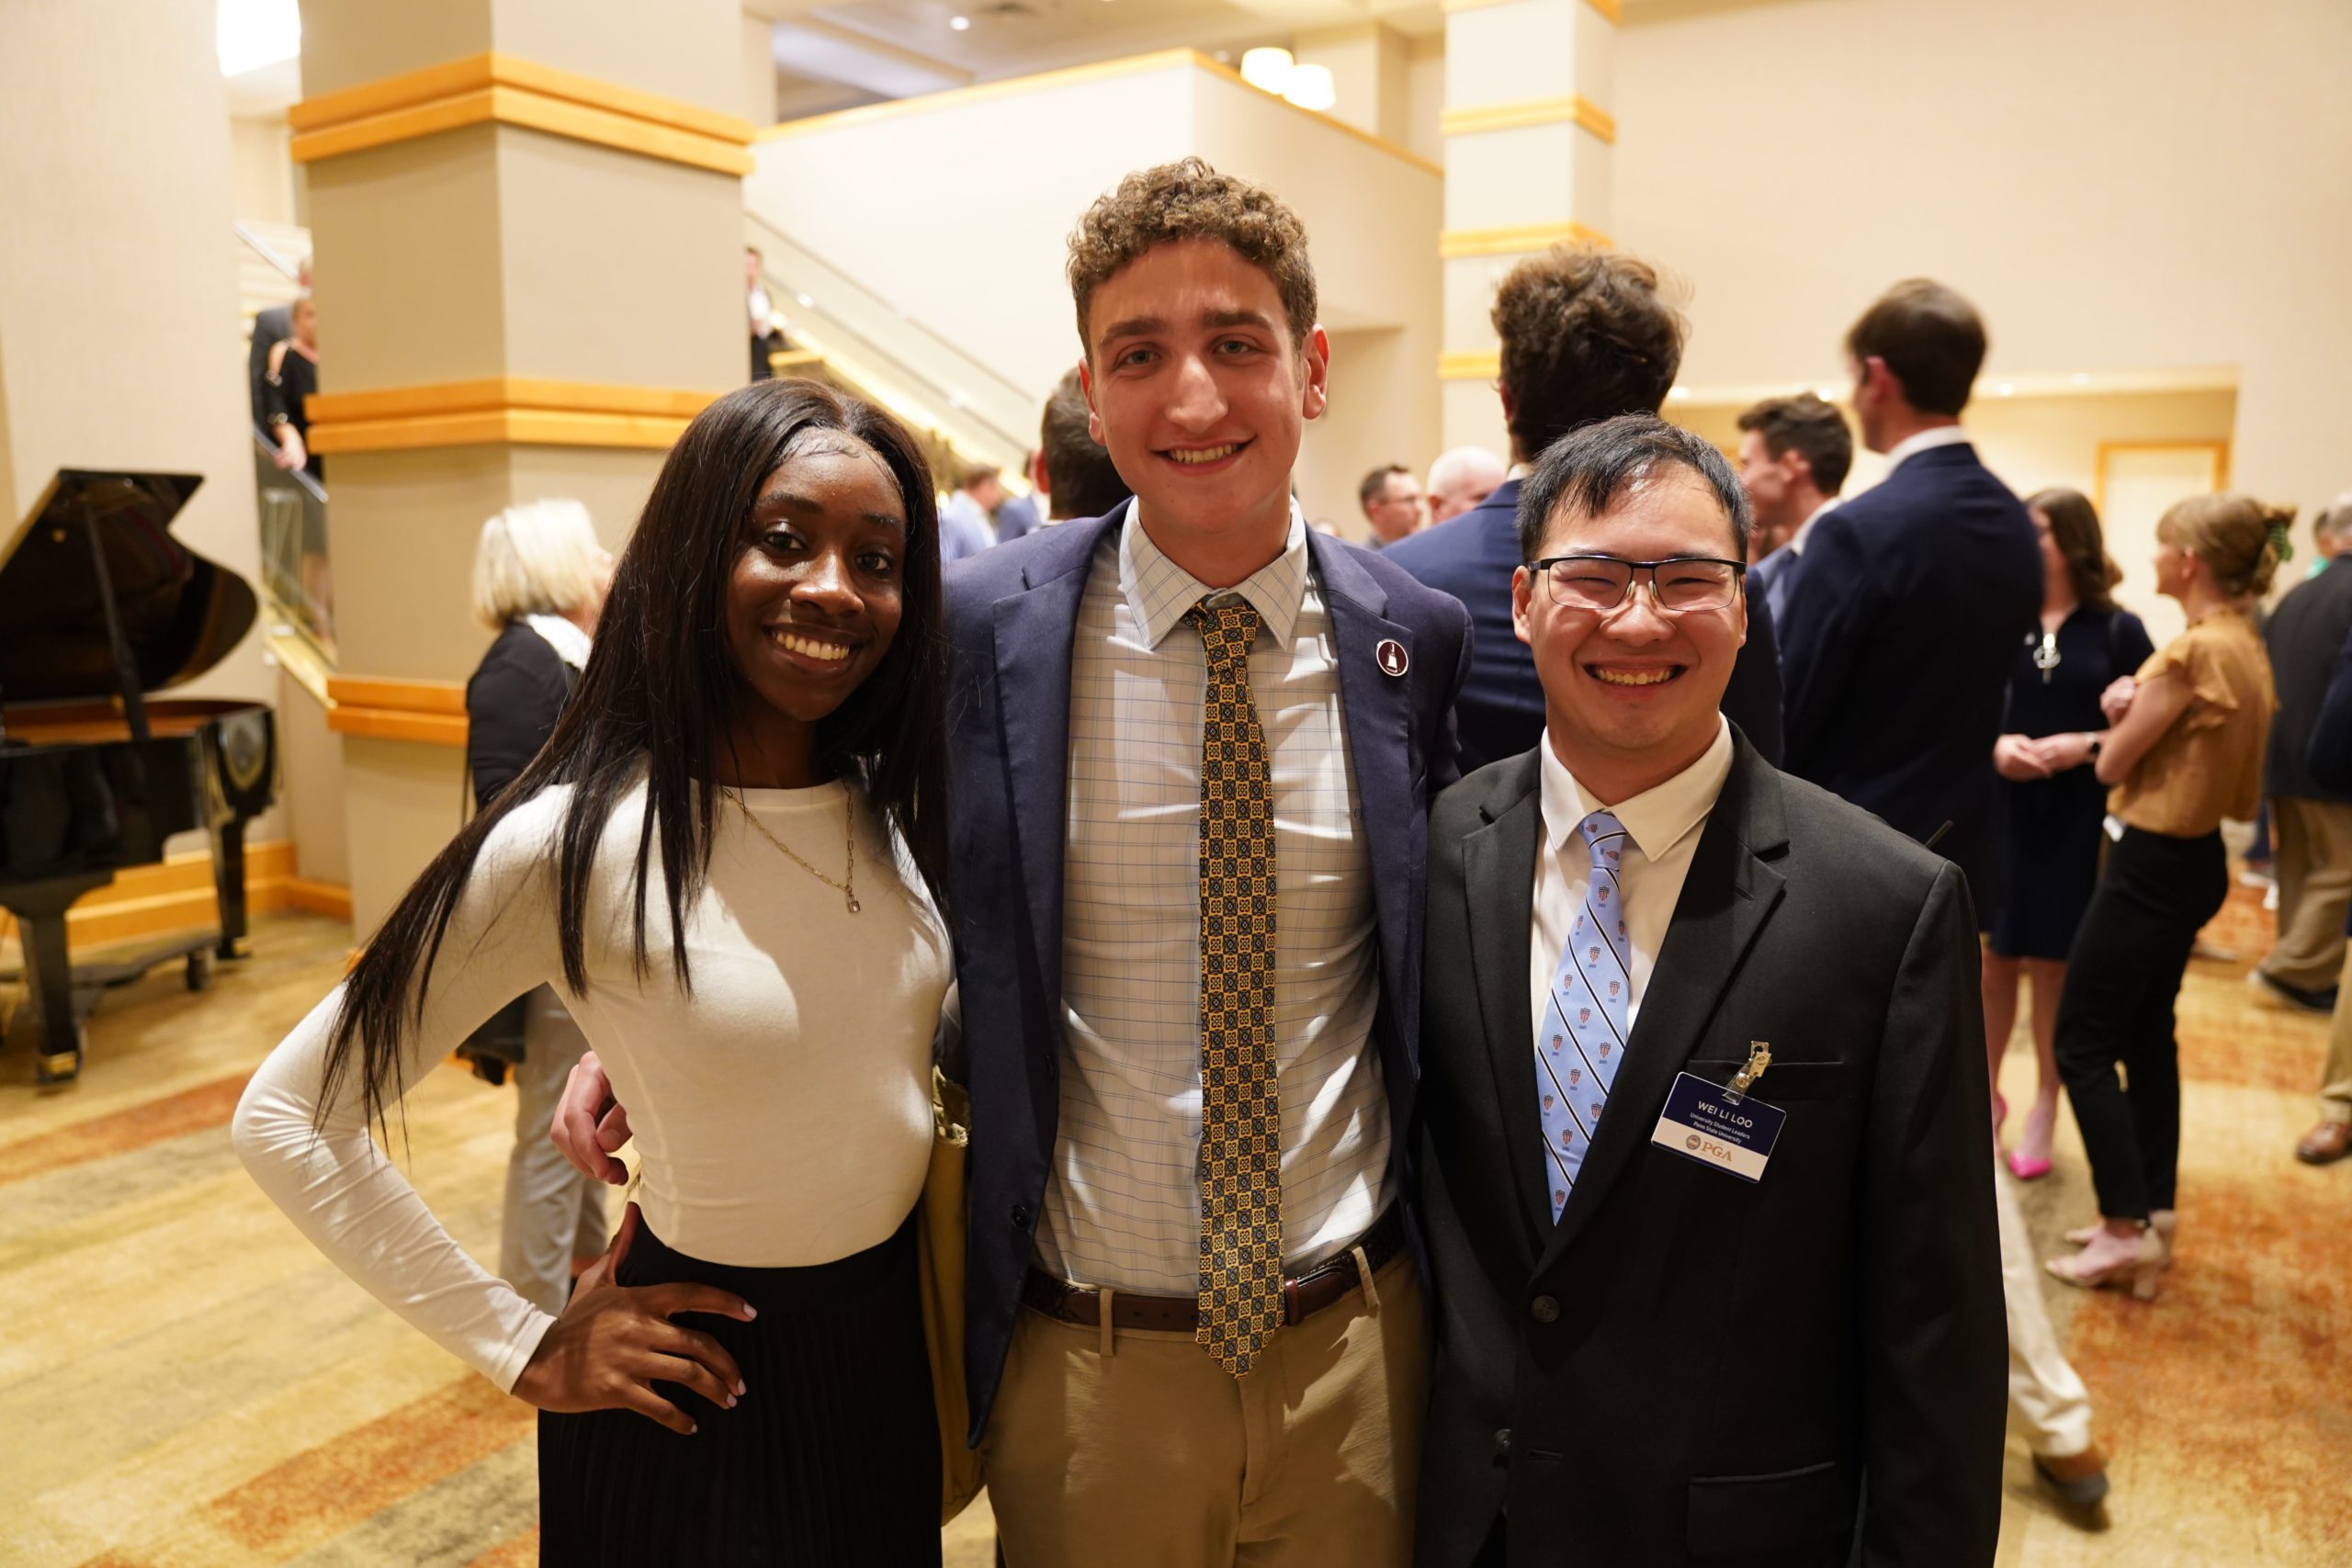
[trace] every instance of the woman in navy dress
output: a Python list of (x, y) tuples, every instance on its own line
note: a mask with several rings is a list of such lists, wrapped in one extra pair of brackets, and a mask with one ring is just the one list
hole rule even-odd
[(2038, 1062), (2036, 1094), (2009, 1167), (2019, 1179), (2046, 1175), (2060, 1085), (2054, 1056), (2055, 1021), (2069, 949), (2097, 883), (2107, 792), (2092, 770), (2091, 734), (2106, 728), (2098, 699), (2112, 681), (2131, 674), (2154, 650), (2143, 623), (2109, 597), (2120, 573), (2105, 551), (2100, 524), (2091, 502), (2076, 491), (2056, 488), (2037, 493), (2026, 503), (2041, 539), (2046, 595), (2038, 627), (2025, 638), (2010, 682), (2004, 729), (1994, 749), (2006, 808), (2007, 892), (1993, 921), (1982, 980), (1989, 1061), (1996, 1089), (1996, 1134), (2007, 1110), (1996, 1090), (2000, 1064), (2016, 1021), (2019, 972), (2032, 977), (2031, 1016)]

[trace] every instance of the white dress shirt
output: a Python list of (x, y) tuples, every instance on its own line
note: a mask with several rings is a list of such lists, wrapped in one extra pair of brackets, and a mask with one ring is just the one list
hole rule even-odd
[(1784, 547), (1793, 555), (1801, 556), (1804, 550), (1805, 534), (1816, 521), (1838, 505), (1841, 498), (1832, 497), (1826, 500), (1797, 525), (1784, 544)]
[(1546, 1006), (1552, 979), (1591, 881), (1590, 852), (1575, 829), (1593, 810), (1611, 810), (1630, 836), (1617, 874), (1628, 941), (1629, 997), (1626, 1019), (1629, 1032), (1634, 1023), (1705, 823), (1728, 776), (1735, 752), (1727, 722), (1706, 751), (1680, 773), (1613, 807), (1605, 807), (1580, 784), (1555, 753), (1547, 730), (1540, 746), (1543, 842), (1536, 858), (1528, 983), (1533, 1021), (1531, 1054), (1546, 1032)]
[[(1068, 1280), (1153, 1295), (1192, 1297), (1198, 1286), (1200, 1099), (1198, 818), (1206, 651), (1184, 613), (1212, 592), (1165, 557), (1132, 510), (1114, 544), (1098, 552), (1082, 593), (1071, 669), (1059, 1130), (1036, 1243), (1039, 1267)], [(1235, 589), (1263, 621), (1249, 659), (1252, 695), (1269, 749), (1277, 863), (1274, 1034), (1280, 1103), (1283, 1254), (1287, 1268), (1307, 1267), (1351, 1245), (1385, 1208), (1391, 1134), (1379, 1054), (1370, 1036), (1379, 998), (1372, 870), (1361, 833), (1329, 616), (1310, 569), (1305, 521), (1295, 507), (1283, 553)]]
[(1917, 432), (1900, 442), (1886, 454), (1889, 472), (1913, 456), (1938, 447), (1972, 444), (1972, 437), (1963, 425), (1954, 424), (1934, 427)]

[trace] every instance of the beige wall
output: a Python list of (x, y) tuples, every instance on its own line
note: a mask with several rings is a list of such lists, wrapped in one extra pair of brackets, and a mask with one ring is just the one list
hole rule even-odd
[(232, 198), (237, 218), (293, 226), (303, 221), (298, 214), (297, 172), (289, 155), (290, 129), (282, 117), (237, 116), (230, 120)]
[[(1272, 188), (1298, 211), (1311, 236), (1327, 321), (1341, 333), (1331, 413), (1310, 433), (1298, 474), (1307, 512), (1362, 528), (1352, 493), (1359, 475), (1378, 461), (1422, 467), (1436, 451), (1437, 258), (1440, 177), (1222, 75), (1184, 65), (908, 108), (760, 144), (746, 198), (763, 219), (1023, 388), (1039, 400), (1080, 353), (1063, 270), (1068, 232), (1089, 202), (1131, 170), (1193, 152)], [(908, 198), (912, 170), (926, 191), (986, 191), (985, 217), (961, 228), (940, 202)]]
[(1996, 376), (2234, 365), (2238, 371), (2236, 481), (2308, 509), (2352, 481), (2345, 366), (2352, 360), (2352, 293), (2342, 281), (2352, 243), (2352, 100), (2341, 80), (2352, 52), (2352, 7), (2333, 0), (2221, 6), (2181, 0), (1656, 0), (1627, 7), (1616, 61), (1616, 235), (1623, 245), (1677, 270), (1693, 284), (1695, 335), (1683, 378), (1693, 385), (1840, 379), (1839, 335), (1870, 298), (1894, 279), (1924, 272), (1970, 293), (1990, 321)]
[[(0, 502), (12, 520), (29, 509), (58, 468), (68, 466), (192, 472), (206, 480), (174, 526), (177, 540), (254, 584), (260, 580), (235, 264), (228, 104), (215, 59), (209, 0), (161, 0), (136, 6), (95, 6), (74, 0), (11, 0), (0, 8), (0, 96), (11, 131), (0, 139), (0, 207), (9, 227), (0, 261), (0, 469), (7, 483)], [(277, 688), (252, 637), (211, 673), (184, 692), (270, 700)], [(60, 67), (74, 61), (105, 62), (101, 75)]]

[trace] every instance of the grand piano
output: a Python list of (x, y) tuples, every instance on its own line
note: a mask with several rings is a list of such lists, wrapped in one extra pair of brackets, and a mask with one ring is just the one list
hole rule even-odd
[[(174, 539), (170, 525), (201, 481), (198, 476), (61, 469), (29, 514), (0, 539), (0, 906), (14, 915), (30, 998), (11, 1018), (6, 1046), (32, 1042), (39, 1082), (62, 1085), (79, 1075), (85, 1046), (85, 1021), (105, 990), (176, 959), (192, 990), (209, 983), (214, 960), (241, 957), (247, 927), (243, 852), (245, 826), (272, 802), (277, 774), (273, 712), (265, 705), (232, 700), (150, 699), (147, 694), (191, 680), (221, 660), (253, 626), (258, 606), (251, 585)], [(65, 911), (123, 867), (160, 862), (168, 837), (200, 829), (209, 836), (220, 925), (110, 964), (74, 966), (67, 958)]]

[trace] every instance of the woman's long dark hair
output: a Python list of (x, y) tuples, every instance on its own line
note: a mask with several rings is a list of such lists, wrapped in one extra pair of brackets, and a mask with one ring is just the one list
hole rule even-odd
[(2101, 524), (2093, 502), (2075, 490), (2053, 487), (2035, 493), (2024, 503), (2031, 510), (2040, 512), (2049, 520), (2052, 535), (2065, 566), (2071, 589), (2078, 603), (2100, 613), (2113, 613), (2117, 608), (2110, 591), (2122, 581), (2122, 571), (2105, 550)]
[[(677, 931), (707, 872), (719, 791), (718, 766), (737, 707), (754, 698), (734, 664), (725, 622), (728, 587), (737, 559), (752, 546), (751, 516), (764, 482), (805, 436), (835, 430), (862, 441), (882, 458), (899, 491), (907, 522), (900, 625), (876, 670), (818, 729), (820, 761), (864, 788), (902, 840), (945, 918), (945, 643), (941, 628), (941, 565), (933, 481), (914, 438), (886, 411), (810, 382), (768, 380), (722, 397), (692, 422), (668, 457), (618, 563), (579, 687), (538, 757), (432, 861), (372, 937), (349, 975), (330, 1042), (320, 1114), (357, 1064), (368, 1115), (379, 1127), (400, 1093), (400, 1043), (418, 1025), (439, 949), (482, 846), (506, 815), (550, 784), (574, 786), (561, 822), (556, 901), (564, 980), (575, 994), (586, 991), (585, 930), (592, 862), (616, 804), (642, 771), (648, 793), (633, 875), (635, 967), (641, 979), (650, 970), (646, 930), (649, 863), (658, 836), (669, 929)], [(685, 942), (673, 942), (673, 965), (681, 988), (692, 987)]]

